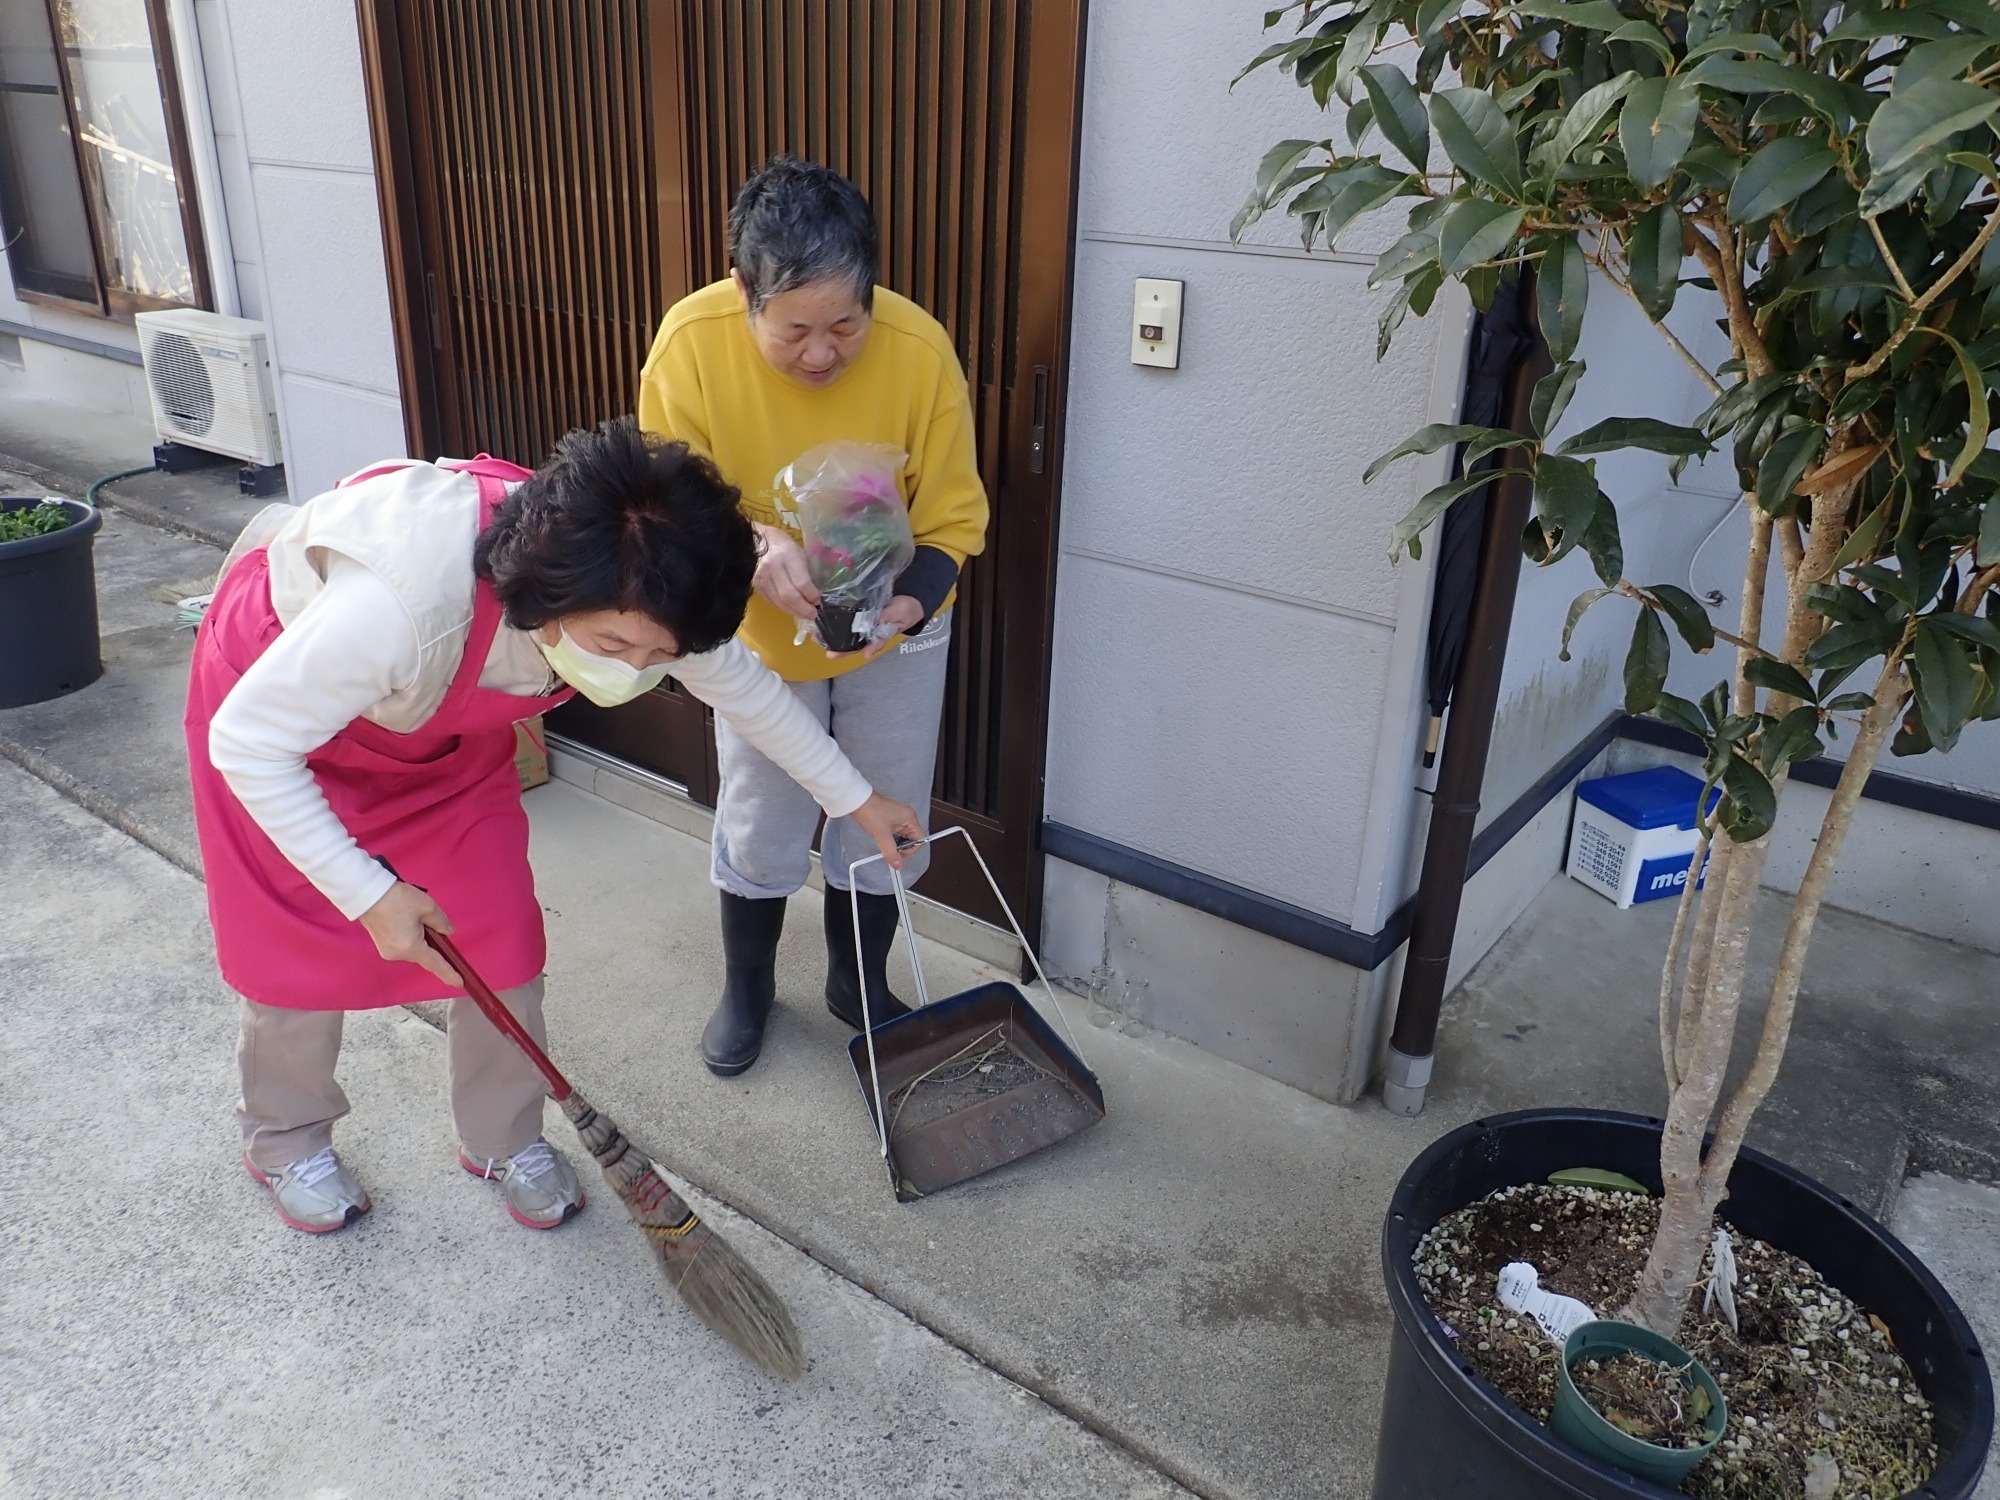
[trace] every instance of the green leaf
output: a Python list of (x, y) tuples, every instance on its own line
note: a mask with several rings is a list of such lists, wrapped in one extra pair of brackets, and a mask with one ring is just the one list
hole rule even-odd
[(1649, 713), (1660, 702), (1670, 663), (1670, 646), (1666, 631), (1652, 608), (1641, 608), (1624, 666), (1625, 712), (1636, 715)]
[(1762, 771), (1741, 756), (1732, 752), (1729, 756), (1721, 779), (1726, 795), (1719, 814), (1724, 827), (1732, 839), (1740, 843), (1752, 842), (1769, 832), (1775, 821), (1777, 806), (1776, 794), (1769, 780)]
[(1926, 617), (1925, 625), (1991, 650), (2000, 651), (2000, 622), (1984, 617), (1945, 612)]
[(1654, 711), (1661, 720), (1705, 742), (1712, 732), (1694, 703), (1671, 694), (1662, 693)]
[(1984, 122), (2000, 107), (2000, 95), (1960, 80), (1932, 76), (1905, 90), (1894, 91), (1875, 113), (1867, 127), (1866, 142), (1872, 179), (1893, 176), (1924, 152), (1962, 131)]
[(1903, 204), (1916, 194), (1938, 163), (1931, 153), (1923, 153), (1896, 171), (1872, 175), (1860, 192), (1857, 208), (1862, 217), (1878, 217)]
[(1936, 335), (1954, 351), (1967, 392), (1969, 407), (1966, 441), (1948, 471), (1942, 485), (1945, 490), (1955, 488), (1973, 461), (1984, 451), (1990, 430), (1990, 420), (1985, 379), (1965, 348), (1948, 334), (1938, 331)]
[(1684, 66), (1711, 54), (1720, 53), (1758, 55), (1782, 63), (1787, 61), (1789, 56), (1781, 45), (1771, 37), (1757, 33), (1731, 32), (1710, 37), (1699, 45), (1690, 48), (1685, 55)]
[(1390, 557), (1392, 561), (1407, 549), (1413, 558), (1421, 556), (1421, 533), (1456, 500), (1490, 482), (1494, 476), (1490, 473), (1474, 473), (1440, 485), (1426, 493), (1392, 529)]
[(1584, 362), (1571, 360), (1560, 365), (1537, 381), (1531, 396), (1530, 417), (1535, 430), (1545, 440), (1559, 421), (1586, 369)]
[(1523, 0), (1512, 8), (1513, 14), (1541, 19), (1555, 20), (1571, 26), (1607, 32), (1617, 31), (1628, 19), (1611, 0)]
[(1694, 428), (1667, 423), (1655, 418), (1606, 418), (1563, 442), (1555, 451), (1566, 456), (1576, 456), (1635, 448), (1675, 456), (1701, 456), (1713, 450), (1710, 440)]
[(1409, 174), (1369, 164), (1344, 174), (1324, 213), (1323, 234), (1330, 247), (1353, 219), (1386, 203), (1415, 186), (1415, 179)]
[(1731, 222), (1745, 223), (1765, 218), (1788, 205), (1826, 176), (1839, 163), (1836, 153), (1805, 137), (1789, 136), (1770, 142), (1749, 159), (1738, 174), (1729, 196), (1728, 215)]
[(1744, 665), (1744, 677), (1755, 685), (1810, 703), (1816, 701), (1816, 695), (1809, 680), (1795, 668), (1784, 662), (1770, 657), (1754, 656)]
[(1875, 701), (1872, 695), (1859, 692), (1851, 692), (1836, 696), (1822, 705), (1824, 709), (1830, 712), (1851, 711), (1864, 711), (1874, 706)]
[(1975, 555), (1976, 564), (1983, 568), (2000, 561), (2000, 498), (1989, 498), (1983, 508)]
[(1231, 223), (1230, 232), (1232, 241), (1238, 240), (1244, 231), (1273, 204), (1279, 183), (1313, 148), (1327, 144), (1321, 141), (1293, 139), (1280, 142), (1265, 153), (1258, 168), (1253, 189)]
[(1614, 588), (1608, 586), (1589, 590), (1578, 595), (1570, 605), (1562, 632), (1559, 659), (1563, 661), (1571, 660), (1571, 644), (1573, 635), (1584, 614), (1597, 602), (1615, 592)]
[(1649, 191), (1666, 183), (1692, 142), (1699, 109), (1699, 97), (1697, 87), (1686, 77), (1641, 79), (1628, 93), (1621, 112), (1619, 134), (1630, 177), (1640, 188)]
[(1504, 429), (1474, 424), (1449, 424), (1436, 423), (1427, 425), (1372, 461), (1362, 473), (1363, 484), (1371, 483), (1385, 469), (1402, 457), (1434, 453), (1446, 447), (1490, 436), (1504, 440), (1492, 446), (1527, 445), (1533, 440)]
[(1756, 58), (1741, 59), (1710, 56), (1684, 76), (1700, 86), (1745, 95), (1783, 93), (1804, 99), (1817, 113), (1838, 127), (1852, 107), (1847, 93), (1837, 81), (1797, 66)]
[(1550, 1174), (1548, 1180), (1553, 1185), (1586, 1187), (1650, 1196), (1650, 1189), (1625, 1174), (1601, 1168), (1580, 1167), (1560, 1170)]
[(1782, 766), (1817, 757), (1824, 750), (1818, 737), (1820, 716), (1818, 708), (1808, 705), (1795, 708), (1763, 732), (1758, 747), (1759, 762), (1766, 774), (1775, 774)]
[(1533, 473), (1534, 499), (1537, 516), (1554, 549), (1548, 561), (1556, 561), (1577, 546), (1598, 502), (1599, 492), (1592, 466), (1573, 459), (1544, 453), (1536, 462)]
[(1441, 32), (1446, 23), (1456, 16), (1463, 5), (1463, 0), (1422, 0), (1417, 12), (1416, 30), (1419, 40), (1429, 42)]
[(1995, 38), (1955, 36), (1945, 40), (1930, 42), (1912, 47), (1896, 70), (1892, 84), (1892, 92), (1903, 92), (1931, 78), (1959, 79), (1976, 58), (1996, 45)]
[(1674, 60), (1673, 48), (1665, 35), (1649, 22), (1635, 19), (1628, 21), (1607, 36), (1605, 40), (1607, 46), (1618, 43), (1631, 43), (1646, 47), (1658, 57), (1663, 66), (1672, 67)]
[(1521, 167), (1514, 127), (1491, 95), (1475, 88), (1456, 88), (1435, 92), (1430, 101), (1431, 122), (1449, 158), (1462, 172), (1488, 186), (1517, 197), (1522, 193)]
[(1446, 274), (1457, 277), (1497, 257), (1512, 241), (1525, 214), (1525, 209), (1478, 198), (1469, 198), (1457, 204), (1445, 219), (1439, 234), (1440, 262)]
[(1425, 267), (1438, 265), (1438, 242), (1434, 232), (1418, 231), (1404, 236), (1379, 256), (1367, 280), (1366, 286), (1372, 290), (1390, 281), (1400, 280), (1415, 274)]
[(1389, 142), (1419, 174), (1427, 170), (1430, 144), (1429, 124), (1423, 105), (1409, 79), (1399, 68), (1388, 64), (1373, 64), (1360, 67), (1359, 74), (1374, 109), (1375, 123)]
[(1713, 625), (1704, 607), (1692, 594), (1677, 586), (1669, 584), (1653, 584), (1644, 591), (1672, 618), (1678, 632), (1689, 647), (1698, 654), (1713, 649), (1716, 638)]
[(1910, 664), (1917, 708), (1930, 741), (1940, 750), (1950, 750), (1971, 714), (1976, 686), (1975, 675), (1965, 648), (1932, 617), (1918, 622)]
[(1773, 516), (1784, 514), (1791, 506), (1794, 489), (1824, 447), (1825, 430), (1817, 425), (1807, 425), (1784, 431), (1771, 443), (1758, 467), (1755, 494), (1759, 507)]
[(1601, 581), (1608, 587), (1614, 587), (1621, 582), (1624, 568), (1624, 557), (1616, 508), (1610, 500), (1600, 492), (1597, 504), (1582, 534), (1580, 545), (1590, 559)]
[(1677, 209), (1668, 203), (1645, 211), (1635, 222), (1627, 248), (1628, 265), (1633, 291), (1645, 314), (1655, 322), (1663, 321), (1675, 302), (1681, 267), (1684, 259), (1682, 219)]
[(1836, 557), (1830, 571), (1837, 573), (1860, 560), (1873, 555), (1882, 534), (1889, 508), (1889, 503), (1886, 499), (1860, 521), (1846, 540)]
[(1584, 91), (1565, 114), (1550, 147), (1549, 160), (1557, 166), (1568, 161), (1582, 145), (1595, 139), (1612, 108), (1639, 80), (1638, 73), (1627, 70)]
[[(1560, 363), (1572, 358), (1581, 335), (1588, 293), (1588, 264), (1579, 236), (1568, 235), (1554, 241), (1543, 255), (1536, 279), (1538, 321), (1552, 358)], [(1545, 426), (1537, 429), (1545, 434), (1549, 429)]]

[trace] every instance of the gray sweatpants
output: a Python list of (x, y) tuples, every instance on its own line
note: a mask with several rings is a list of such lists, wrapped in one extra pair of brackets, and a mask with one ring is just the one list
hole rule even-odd
[[(878, 792), (912, 807), (927, 828), (951, 622), (945, 610), (921, 632), (866, 665), (831, 679), (786, 684), (826, 727), (847, 757)], [(801, 888), (809, 878), (811, 841), (821, 811), (814, 798), (717, 716), (716, 732), (721, 782), (712, 839), (712, 881), (723, 890), (750, 899), (782, 898)], [(879, 852), (873, 840), (845, 817), (829, 820), (821, 844), (825, 878), (840, 889), (848, 887), (851, 862)], [(877, 862), (858, 872), (862, 892), (885, 895), (893, 889), (887, 865)], [(913, 883), (929, 865), (928, 848), (915, 851), (904, 862), (904, 881)]]

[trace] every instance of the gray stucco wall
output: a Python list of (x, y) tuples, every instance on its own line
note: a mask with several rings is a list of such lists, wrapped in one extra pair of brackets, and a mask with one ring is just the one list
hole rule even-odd
[[(1387, 361), (1374, 362), (1375, 320), (1383, 299), (1365, 289), (1370, 235), (1344, 254), (1303, 256), (1283, 215), (1253, 229), (1251, 245), (1230, 246), (1227, 229), (1264, 148), (1285, 136), (1322, 133), (1327, 120), (1290, 81), (1262, 72), (1229, 92), (1229, 79), (1264, 41), (1254, 7), (1176, 5), (1170, 27), (1146, 0), (1103, 0), (1091, 6), (1052, 695), (1048, 811), (1050, 818), (1361, 927), (1372, 928), (1402, 841), (1370, 820), (1385, 795), (1406, 817), (1413, 672), (1408, 629), (1422, 630), (1425, 567), (1388, 563), (1387, 531), (1441, 465), (1410, 463), (1365, 489), (1359, 474), (1368, 459), (1408, 431), (1456, 408), (1465, 319), (1444, 309), (1408, 329)], [(1182, 362), (1174, 372), (1133, 366), (1127, 357), (1134, 277), (1170, 277), (1187, 283)]]
[(303, 501), (371, 461), (406, 452), (355, 7), (316, 0), (197, 0), (221, 171), (245, 316), (265, 320), (272, 343), (290, 496)]

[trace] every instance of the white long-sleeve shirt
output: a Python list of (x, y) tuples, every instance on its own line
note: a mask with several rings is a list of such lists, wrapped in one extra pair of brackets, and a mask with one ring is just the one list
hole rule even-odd
[[(322, 555), (323, 584), (233, 688), (210, 723), (209, 757), (247, 811), (291, 863), (347, 918), (357, 918), (385, 894), (395, 880), (359, 845), (331, 809), (306, 764), (306, 757), (345, 727), (416, 684), (424, 656), (418, 628), (395, 588), (368, 567), (336, 552)], [(736, 639), (713, 651), (675, 661), (668, 671), (813, 795), (830, 816), (844, 816), (861, 806), (873, 791), (797, 697)], [(533, 640), (503, 623), (481, 673), (480, 686), (529, 697), (552, 692), (557, 685)]]

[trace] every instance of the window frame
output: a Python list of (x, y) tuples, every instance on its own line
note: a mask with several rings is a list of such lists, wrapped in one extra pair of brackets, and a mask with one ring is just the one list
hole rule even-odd
[[(85, 160), (75, 94), (55, 0), (42, 0), (69, 137), (71, 157), (89, 226), (95, 298), (72, 297), (22, 286), (9, 269), (13, 295), (22, 302), (130, 324), (138, 312), (186, 307), (213, 310), (213, 289), (195, 184), (191, 145), (180, 91), (167, 0), (141, 0), (146, 15), (155, 79), (161, 98), (178, 205), (194, 297), (188, 301), (137, 293), (110, 284), (105, 273), (108, 227), (102, 220), (102, 196), (95, 188), (92, 170)], [(20, 184), (10, 184), (12, 196), (26, 206), (26, 195)], [(0, 171), (6, 171), (6, 158), (0, 154)]]

